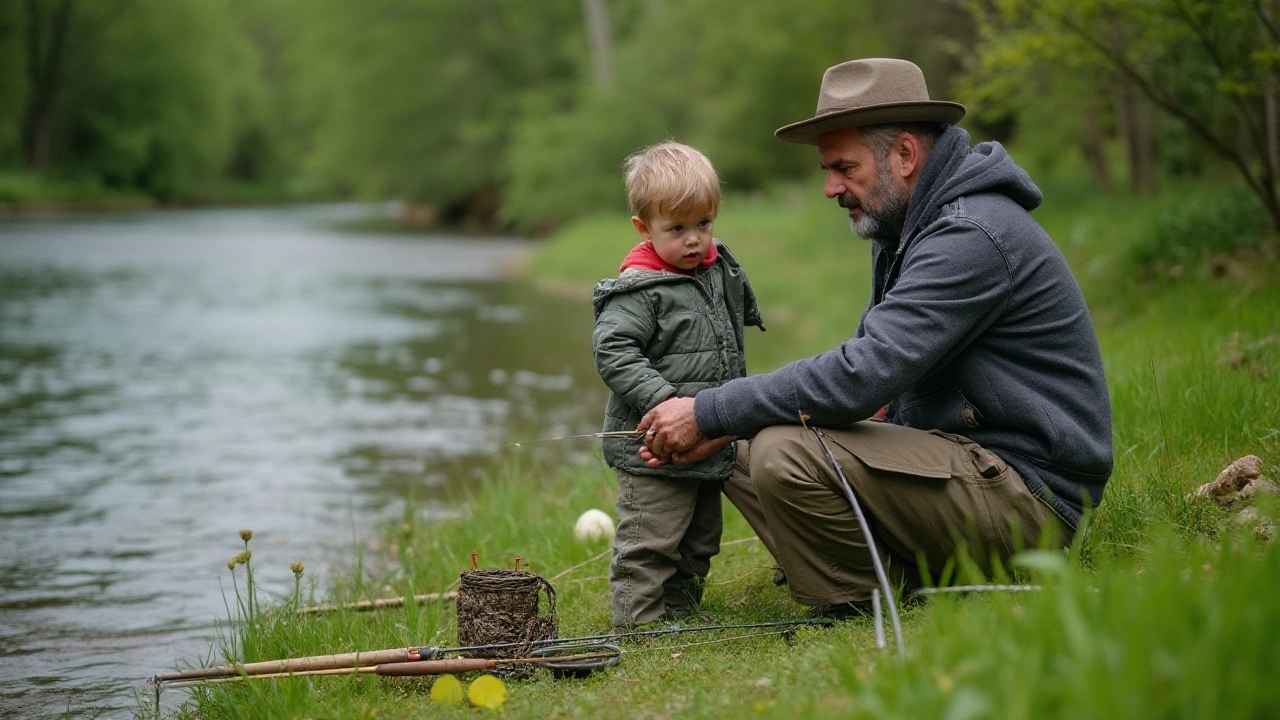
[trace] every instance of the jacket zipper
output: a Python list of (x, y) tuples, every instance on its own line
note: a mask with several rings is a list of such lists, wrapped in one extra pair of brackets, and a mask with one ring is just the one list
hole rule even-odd
[(887, 294), (894, 271), (897, 267), (905, 249), (906, 241), (901, 241), (896, 250), (893, 258), (885, 276), (878, 303), (883, 301)]

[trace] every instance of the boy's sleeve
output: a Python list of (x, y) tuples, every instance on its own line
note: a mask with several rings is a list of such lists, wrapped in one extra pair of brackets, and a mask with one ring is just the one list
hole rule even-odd
[(675, 388), (654, 369), (644, 351), (657, 329), (655, 319), (646, 302), (635, 294), (612, 297), (597, 316), (593, 333), (593, 351), (599, 375), (608, 387), (629, 405), (644, 413), (676, 393)]

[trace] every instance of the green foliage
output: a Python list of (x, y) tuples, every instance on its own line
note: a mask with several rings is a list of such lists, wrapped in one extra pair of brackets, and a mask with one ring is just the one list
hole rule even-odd
[[(1016, 116), (1029, 143), (1040, 147), (1091, 146), (1099, 154), (1098, 137), (1089, 137), (1078, 120), (1086, 112), (1104, 116), (1109, 98), (1115, 98), (1115, 116), (1102, 118), (1119, 126), (1128, 150), (1133, 183), (1140, 189), (1150, 185), (1148, 156), (1162, 148), (1166, 168), (1185, 172), (1199, 170), (1204, 153), (1212, 152), (1230, 164), (1264, 206), (1273, 226), (1280, 230), (1280, 206), (1275, 187), (1277, 169), (1269, 156), (1267, 136), (1280, 122), (1274, 109), (1277, 82), (1277, 27), (1271, 19), (1277, 9), (1272, 2), (1181, 0), (1003, 0), (993, 3), (972, 3), (982, 39), (979, 53), (964, 86), (964, 96), (981, 106), (979, 120)], [(1077, 123), (1064, 125), (1044, 116), (1043, 107), (1056, 104)], [(1152, 124), (1143, 108), (1146, 103), (1159, 109), (1174, 124)], [(1035, 104), (1024, 101), (1032, 93), (1041, 100)]]
[[(365, 3), (329, 1), (292, 4), (292, 15), (302, 27), (301, 38), (292, 50), (305, 97), (317, 123), (308, 165), (321, 181), (336, 190), (351, 190), (370, 197), (396, 196), (435, 202), (446, 210), (493, 195), (508, 173), (505, 153), (514, 118), (531, 87), (551, 96), (575, 75), (577, 46), (566, 43), (570, 33), (580, 33), (579, 4), (568, 0), (546, 3), (427, 3), (405, 0)], [(479, 215), (493, 209), (473, 208)]]
[[(114, 188), (140, 188), (160, 198), (189, 196), (222, 171), (238, 129), (237, 100), (246, 94), (253, 54), (224, 4), (192, 0), (129, 0), (116, 3), (29, 3), (25, 13), (18, 2), (0, 4), (0, 90), (5, 100), (0, 109), (0, 160), (11, 167), (20, 162), (62, 176)], [(23, 62), (5, 63), (3, 58), (23, 58)]]
[(218, 173), (229, 153), (236, 129), (233, 108), (251, 54), (222, 6), (201, 1), (133, 0), (119, 8), (85, 4), (78, 22), (95, 29), (69, 61), (66, 97), (75, 99), (67, 108), (67, 145), (76, 151), (63, 165), (70, 174), (87, 173), (101, 177), (107, 185), (145, 188), (163, 199), (196, 193), (201, 181)]
[(1139, 267), (1167, 269), (1172, 266), (1197, 264), (1209, 257), (1244, 249), (1255, 249), (1273, 235), (1269, 218), (1255, 197), (1233, 182), (1217, 188), (1197, 188), (1179, 196), (1161, 208), (1147, 230), (1129, 248), (1129, 260)]
[(523, 113), (525, 121), (515, 128), (509, 153), (511, 174), (506, 185), (501, 215), (506, 224), (525, 231), (540, 231), (568, 218), (605, 209), (615, 209), (624, 220), (627, 207), (621, 176), (622, 160), (638, 148), (637, 137), (662, 136), (662, 130), (642, 127), (645, 123), (654, 124), (654, 115), (627, 113), (610, 95), (589, 89), (578, 111), (556, 113), (549, 99), (535, 96), (529, 99)]
[(775, 128), (809, 114), (823, 68), (854, 57), (901, 55), (923, 66), (935, 97), (954, 97), (949, 82), (961, 65), (968, 69), (956, 89), (971, 110), (965, 122), (977, 137), (1016, 138), (1026, 164), (1062, 175), (1091, 173), (1104, 190), (1127, 173), (1138, 188), (1154, 166), (1175, 177), (1215, 172), (1213, 152), (1234, 168), (1276, 224), (1280, 214), (1265, 136), (1280, 119), (1264, 110), (1280, 84), (1280, 54), (1274, 0), (1004, 0), (968, 3), (971, 18), (955, 3), (818, 0), (798, 7), (766, 0), (601, 0), (610, 18), (612, 83), (597, 81), (581, 1), (449, 3), (442, 0), (271, 0), (119, 0), (112, 2), (0, 0), (0, 171), (34, 174), (9, 196), (44, 200), (138, 191), (165, 200), (338, 196), (405, 199), (434, 207), (443, 222), (473, 221), (541, 234), (578, 217), (622, 207), (621, 161), (640, 147), (672, 137), (699, 147), (712, 158), (730, 191), (751, 192), (803, 174), (814, 158), (770, 137)]
[(603, 203), (623, 208), (620, 169), (624, 156), (644, 146), (672, 138), (695, 145), (708, 154), (728, 187), (739, 190), (758, 189), (777, 177), (797, 176), (814, 158), (770, 138), (775, 128), (812, 114), (817, 87), (824, 68), (855, 56), (885, 54), (875, 36), (855, 37), (850, 31), (850, 18), (870, 11), (870, 3), (850, 4), (843, 0), (808, 3), (802, 9), (765, 0), (698, 0), (694, 2), (646, 4), (618, 42), (616, 90), (587, 87), (568, 99), (572, 104), (558, 111), (547, 101), (530, 101), (515, 129), (503, 217), (520, 229), (541, 227), (598, 210)]

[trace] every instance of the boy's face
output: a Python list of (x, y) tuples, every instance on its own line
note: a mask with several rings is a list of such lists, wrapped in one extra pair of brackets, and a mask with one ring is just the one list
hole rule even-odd
[(666, 262), (683, 270), (690, 270), (697, 267), (709, 254), (713, 243), (713, 226), (715, 217), (713, 213), (703, 213), (682, 217), (672, 217), (657, 213), (647, 222), (636, 216), (632, 216), (632, 221), (642, 238), (653, 245), (658, 255)]

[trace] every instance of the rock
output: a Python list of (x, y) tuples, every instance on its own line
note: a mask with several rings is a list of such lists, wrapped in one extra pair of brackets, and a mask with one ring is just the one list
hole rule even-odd
[(1215, 480), (1199, 487), (1194, 495), (1198, 497), (1209, 496), (1222, 505), (1229, 505), (1241, 500), (1250, 498), (1259, 492), (1268, 493), (1280, 493), (1280, 487), (1261, 477), (1261, 461), (1256, 455), (1247, 455), (1233, 462), (1219, 474)]
[(1250, 506), (1237, 513), (1234, 519), (1235, 523), (1239, 525), (1246, 525), (1258, 522), (1259, 518), (1259, 513), (1256, 507)]
[(1222, 497), (1239, 491), (1250, 481), (1258, 477), (1261, 471), (1261, 461), (1256, 455), (1247, 455), (1233, 462), (1219, 474), (1215, 480), (1202, 486), (1196, 491), (1197, 496), (1209, 495), (1213, 497)]
[(1251, 492), (1251, 496), (1280, 496), (1280, 486), (1263, 476), (1252, 481), (1247, 487)]
[(1252, 527), (1257, 537), (1265, 541), (1270, 542), (1274, 540), (1276, 535), (1275, 521), (1260, 514), (1256, 506), (1248, 506), (1235, 515), (1234, 522), (1239, 527)]

